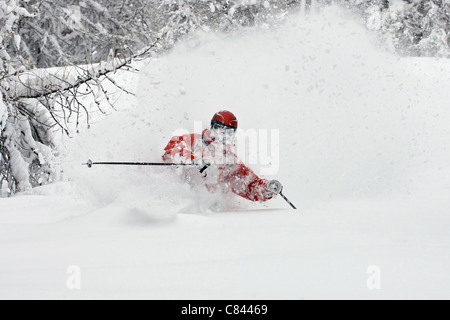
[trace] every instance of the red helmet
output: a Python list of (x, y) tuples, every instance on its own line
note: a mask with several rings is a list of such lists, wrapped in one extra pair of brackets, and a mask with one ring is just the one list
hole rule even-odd
[(229, 111), (223, 110), (218, 112), (213, 116), (213, 117), (211, 121), (211, 127), (215, 124), (222, 124), (228, 127), (232, 128), (236, 130), (238, 126), (238, 122), (237, 119), (234, 114)]

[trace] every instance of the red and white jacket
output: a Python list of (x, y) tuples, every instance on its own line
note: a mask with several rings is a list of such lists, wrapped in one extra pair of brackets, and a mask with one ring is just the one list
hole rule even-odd
[[(208, 190), (213, 191), (220, 189), (224, 192), (232, 191), (234, 193), (249, 200), (262, 202), (270, 199), (274, 196), (266, 187), (268, 180), (260, 178), (239, 159), (235, 153), (219, 144), (209, 139), (209, 130), (204, 130), (202, 134), (188, 134), (173, 137), (165, 148), (165, 152), (162, 158), (165, 163), (192, 163), (197, 159), (207, 159), (211, 162), (211, 166), (206, 170), (207, 175), (203, 180)], [(194, 169), (195, 174), (201, 175), (197, 168)]]

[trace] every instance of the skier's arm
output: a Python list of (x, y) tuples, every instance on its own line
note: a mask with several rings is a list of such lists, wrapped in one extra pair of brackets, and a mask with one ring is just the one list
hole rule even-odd
[(194, 156), (192, 152), (190, 147), (183, 138), (182, 136), (178, 137), (173, 137), (165, 148), (164, 150), (165, 152), (162, 158), (164, 162), (174, 162), (185, 163), (194, 159)]
[(269, 200), (273, 198), (273, 193), (267, 189), (268, 180), (259, 178), (254, 172), (242, 163), (239, 163), (232, 166), (231, 174), (227, 175), (226, 182), (231, 186), (231, 190), (236, 194), (242, 197), (252, 201), (257, 201), (261, 202)]

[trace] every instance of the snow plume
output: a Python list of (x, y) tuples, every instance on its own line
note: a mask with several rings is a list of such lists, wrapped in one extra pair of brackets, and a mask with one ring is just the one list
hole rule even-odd
[(150, 63), (144, 74), (148, 81), (141, 81), (141, 105), (147, 108), (141, 112), (143, 118), (152, 120), (150, 127), (142, 127), (145, 137), (153, 137), (144, 143), (153, 149), (156, 158), (175, 129), (181, 127), (192, 131), (192, 122), (201, 120), (206, 126), (213, 113), (225, 108), (235, 112), (240, 124), (240, 129), (280, 129), (280, 170), (270, 177), (280, 179), (285, 185), (285, 192), (296, 188), (299, 203), (347, 197), (362, 197), (395, 192), (406, 192), (413, 187), (412, 181), (420, 185), (416, 177), (425, 162), (429, 165), (433, 162), (436, 144), (431, 137), (439, 137), (438, 130), (445, 130), (438, 119), (449, 119), (446, 104), (450, 99), (445, 83), (433, 81), (429, 71), (426, 77), (416, 71), (416, 60), (402, 60), (378, 48), (376, 38), (343, 10), (336, 7), (326, 7), (316, 14), (292, 16), (282, 27), (271, 31), (253, 30), (241, 34), (212, 36), (208, 34), (200, 34), (178, 45), (171, 55)]
[[(164, 147), (177, 132), (202, 132), (215, 112), (224, 109), (234, 112), (239, 121), (239, 130), (279, 129), (279, 170), (267, 176), (262, 175), (262, 164), (250, 164), (251, 168), (264, 177), (282, 181), (285, 193), (292, 202), (307, 207), (341, 199), (356, 199), (408, 194), (426, 186), (433, 191), (450, 176), (447, 150), (450, 93), (448, 89), (448, 61), (419, 60), (398, 57), (380, 49), (375, 36), (341, 9), (334, 6), (309, 15), (294, 15), (277, 29), (256, 28), (242, 32), (223, 34), (199, 33), (179, 43), (171, 53), (159, 58), (146, 61), (133, 81), (137, 97), (119, 102), (124, 110), (107, 118), (74, 140), (65, 171), (67, 176), (79, 181), (80, 189), (91, 190), (87, 195), (99, 204), (121, 203), (124, 192), (131, 200), (133, 192), (148, 203), (157, 202), (156, 211), (178, 211), (189, 204), (207, 207), (207, 193), (201, 197), (168, 169), (146, 168), (94, 167), (90, 170), (79, 165), (91, 157), (95, 161), (161, 161)], [(232, 195), (228, 202), (242, 208), (259, 208), (265, 205), (251, 203)], [(264, 204), (270, 207), (285, 207), (281, 198)], [(438, 183), (430, 177), (440, 177)], [(199, 128), (194, 125), (200, 122), (204, 124)]]

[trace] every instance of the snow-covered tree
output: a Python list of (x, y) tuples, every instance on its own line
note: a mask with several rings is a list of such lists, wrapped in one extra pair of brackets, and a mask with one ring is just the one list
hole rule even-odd
[(363, 14), (368, 28), (375, 31), (379, 32), (386, 43), (394, 50), (404, 55), (450, 57), (450, 0), (345, 0), (340, 2), (350, 8), (355, 9)]
[(286, 13), (304, 3), (308, 6), (312, 0), (146, 0), (20, 0), (21, 5), (37, 16), (32, 19), (24, 18), (19, 20), (18, 29), (23, 41), (20, 54), (29, 67), (49, 67), (72, 64), (83, 64), (103, 61), (112, 55), (126, 55), (144, 48), (162, 33), (167, 32), (164, 48), (169, 48), (181, 37), (195, 30), (227, 31), (242, 26), (251, 26), (262, 22), (282, 20)]
[[(58, 177), (53, 161), (57, 150), (54, 149), (55, 137), (56, 132), (69, 133), (70, 122), (78, 126), (82, 114), (89, 122), (89, 113), (93, 110), (91, 105), (85, 106), (82, 98), (88, 95), (96, 102), (102, 98), (109, 102), (108, 94), (104, 86), (103, 79), (117, 85), (110, 75), (118, 69), (127, 68), (133, 59), (145, 56), (154, 49), (161, 39), (157, 39), (146, 48), (135, 53), (131, 52), (121, 55), (116, 52), (102, 62), (75, 66), (69, 59), (67, 67), (48, 69), (33, 69), (33, 64), (28, 64), (20, 53), (25, 41), (18, 32), (18, 27), (21, 17), (31, 21), (39, 17), (30, 13), (16, 0), (0, 1), (0, 132), (0, 195), (4, 196), (50, 182)], [(93, 106), (103, 111), (94, 102)]]
[[(0, 1), (0, 90), (1, 94), (0, 107), (0, 185), (3, 195), (17, 188), (23, 190), (31, 187), (30, 180), (29, 167), (39, 161), (45, 162), (45, 157), (48, 150), (38, 145), (32, 137), (31, 129), (28, 121), (23, 121), (28, 108), (21, 109), (21, 106), (8, 98), (11, 87), (12, 78), (21, 70), (16, 70), (13, 63), (13, 59), (8, 52), (8, 47), (15, 45), (17, 49), (21, 43), (21, 38), (16, 32), (18, 19), (23, 16), (31, 16), (25, 9), (20, 6), (17, 0), (9, 0), (7, 1)], [(37, 176), (41, 173), (36, 172)]]
[[(153, 4), (153, 11), (157, 10), (159, 19), (154, 20), (155, 24), (162, 27), (167, 33), (167, 46), (169, 47), (179, 39), (189, 33), (196, 30), (202, 30), (226, 32), (242, 27), (254, 26), (258, 24), (268, 23), (273, 24), (282, 21), (287, 14), (300, 6), (304, 0), (293, 0), (289, 1), (281, 0), (160, 0), (157, 5)], [(311, 5), (311, 0), (306, 0), (307, 5)]]
[(23, 39), (24, 45), (21, 52), (33, 66), (42, 67), (50, 67), (60, 65), (89, 63), (103, 61), (110, 55), (129, 54), (128, 50), (137, 51), (152, 42), (157, 32), (152, 30), (150, 22), (153, 17), (148, 1), (140, 0), (30, 0), (23, 3), (27, 10), (35, 14), (36, 19), (21, 19), (19, 26), (19, 32)]

